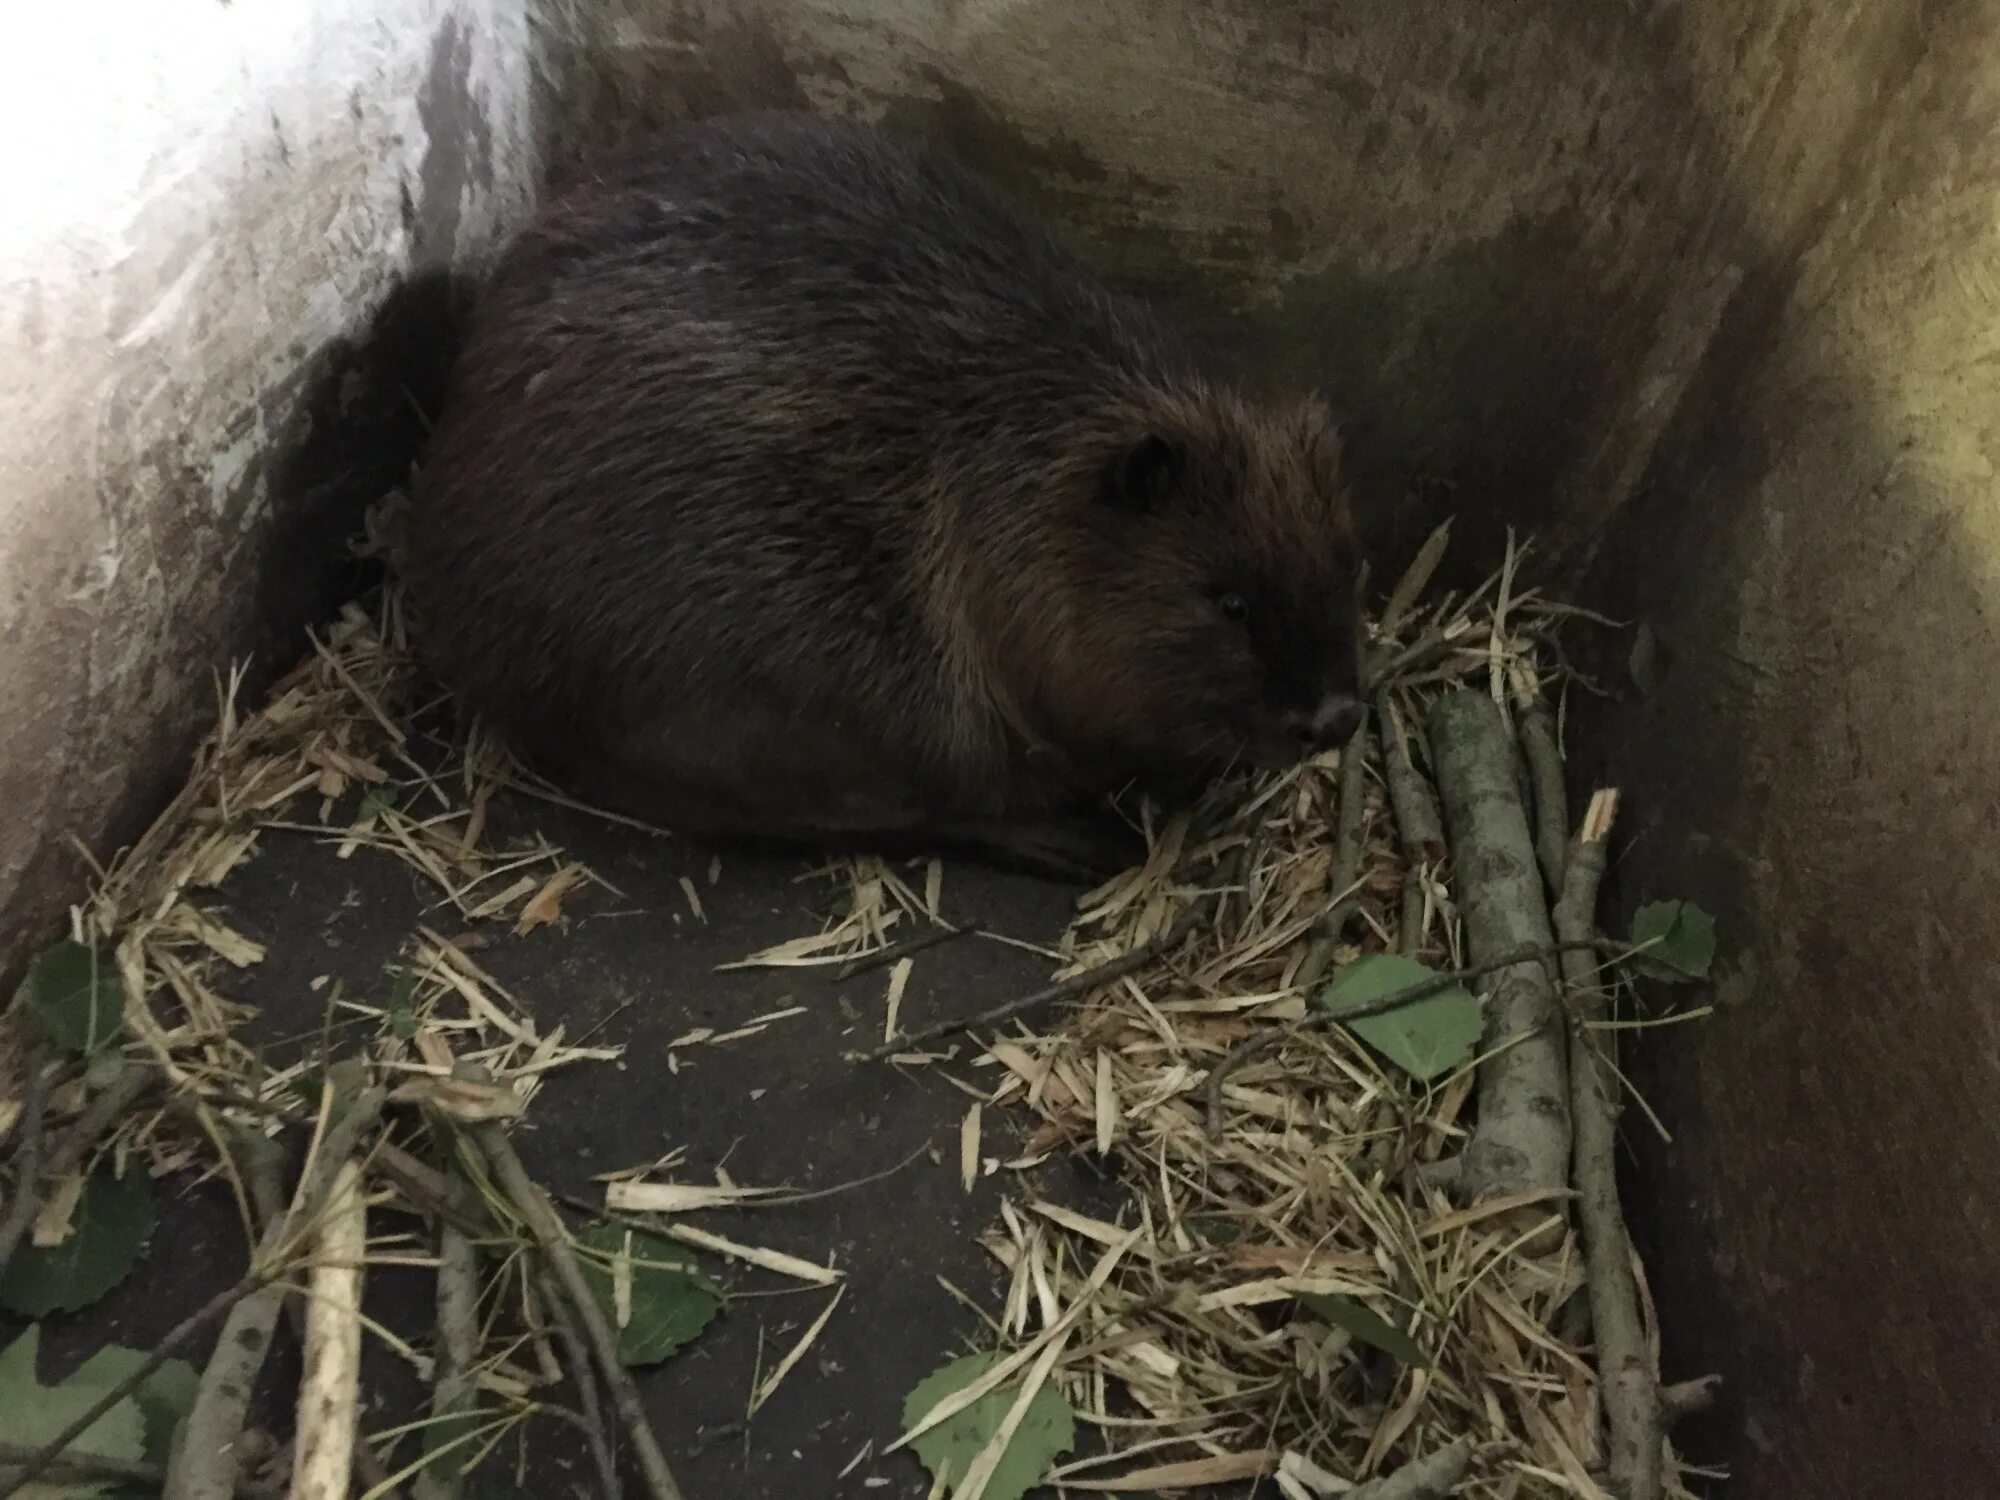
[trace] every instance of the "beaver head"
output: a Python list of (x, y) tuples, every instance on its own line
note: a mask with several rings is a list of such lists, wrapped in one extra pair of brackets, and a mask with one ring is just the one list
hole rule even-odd
[(1346, 741), (1362, 718), (1358, 552), (1339, 473), (1339, 442), (1331, 413), (1317, 397), (1259, 405), (1200, 383), (1139, 390), (1080, 425), (1032, 510), (1056, 512), (1042, 534), (1051, 544), (1022, 578), (1000, 583), (1010, 604), (997, 671), (1013, 686), (1033, 728), (1057, 751), (1110, 779), (1243, 763), (1276, 768)]

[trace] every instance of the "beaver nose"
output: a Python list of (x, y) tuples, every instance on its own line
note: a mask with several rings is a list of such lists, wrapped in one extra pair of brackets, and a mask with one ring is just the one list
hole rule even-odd
[(1359, 727), (1365, 714), (1365, 707), (1353, 694), (1333, 693), (1323, 698), (1311, 713), (1296, 720), (1298, 734), (1309, 750), (1318, 751), (1345, 745)]

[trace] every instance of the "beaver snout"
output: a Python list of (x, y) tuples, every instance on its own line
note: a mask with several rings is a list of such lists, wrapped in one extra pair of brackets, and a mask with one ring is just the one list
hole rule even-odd
[(1302, 753), (1308, 755), (1345, 745), (1362, 722), (1365, 710), (1359, 699), (1350, 693), (1332, 692), (1323, 697), (1310, 712), (1293, 714), (1287, 717), (1286, 726), (1297, 742)]

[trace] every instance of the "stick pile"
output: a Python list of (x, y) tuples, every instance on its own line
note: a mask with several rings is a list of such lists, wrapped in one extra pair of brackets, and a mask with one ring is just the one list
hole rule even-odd
[[(1057, 1476), (1075, 1490), (1139, 1491), (1265, 1477), (1285, 1496), (1674, 1497), (1687, 1493), (1666, 1430), (1691, 1390), (1662, 1400), (1649, 1302), (1618, 1211), (1613, 1158), (1620, 1089), (1604, 1027), (1622, 982), (1593, 922), (1617, 796), (1600, 792), (1571, 840), (1553, 691), (1565, 681), (1553, 634), (1568, 612), (1516, 587), (1516, 558), (1471, 597), (1422, 603), (1441, 537), (1396, 590), (1378, 626), (1373, 720), (1343, 752), (1284, 776), (1222, 789), (1190, 814), (1153, 828), (1149, 863), (1085, 897), (1064, 943), (1067, 982), (966, 1024), (919, 1027), (884, 1046), (906, 1064), (946, 1062), (923, 1044), (973, 1029), (984, 1136), (999, 1105), (1028, 1110), (1035, 1122), (1021, 1148), (983, 1167), (1021, 1172), (1022, 1190), (988, 1244), (1012, 1278), (992, 1336), (1004, 1349), (1030, 1341), (1058, 1315), (1079, 1320), (1076, 1345), (1050, 1373), (1103, 1444)], [(1424, 1084), (1392, 1065), (1346, 1023), (1399, 1011), (1458, 982), (1484, 1001), (1476, 1059)], [(1088, 1152), (1113, 1166), (1130, 1205), (1110, 1219), (1084, 1215), (1035, 1193), (1031, 1169), (1056, 1152)], [(1319, 1005), (1322, 979), (1373, 952), (1422, 960), (1437, 976), (1337, 1014)], [(1084, 1273), (1115, 1245), (1126, 1246), (1099, 1288)], [(1080, 1002), (1052, 1016), (1051, 997)]]

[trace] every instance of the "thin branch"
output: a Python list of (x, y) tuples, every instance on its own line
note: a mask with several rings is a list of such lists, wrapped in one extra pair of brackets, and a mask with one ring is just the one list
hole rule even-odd
[[(1570, 1010), (1570, 1081), (1575, 1132), (1573, 1169), (1604, 1420), (1610, 1487), (1625, 1500), (1660, 1500), (1664, 1489), (1662, 1404), (1631, 1262), (1631, 1250), (1616, 1182), (1618, 1089), (1609, 1060), (1598, 1050), (1611, 1042), (1590, 1029), (1605, 1015), (1604, 991), (1587, 964), (1567, 958), (1563, 964)], [(1573, 942), (1587, 938), (1594, 930), (1594, 915), (1618, 801), (1615, 790), (1596, 793), (1568, 852), (1563, 890), (1553, 914), (1557, 930)]]
[(597, 1473), (602, 1500), (620, 1500), (621, 1490), (612, 1430), (605, 1421), (588, 1343), (579, 1330), (573, 1312), (553, 1278), (546, 1269), (536, 1278), (540, 1299), (565, 1350), (582, 1407), (580, 1421)]
[[(1426, 719), (1470, 954), (1478, 960), (1526, 947), (1548, 947), (1554, 938), (1520, 788), (1517, 747), (1497, 704), (1484, 692), (1461, 688), (1438, 699)], [(1559, 1190), (1569, 1187), (1571, 1132), (1566, 1050), (1555, 978), (1544, 966), (1523, 964), (1502, 976), (1490, 998), (1477, 1083), (1478, 1118), (1465, 1153), (1466, 1189), (1477, 1197)]]
[(1192, 933), (1207, 905), (1198, 899), (1185, 906), (1166, 930), (1123, 954), (1083, 970), (1029, 994), (998, 1004), (967, 1018), (943, 1021), (906, 1034), (868, 1051), (849, 1055), (852, 1062), (875, 1062), (927, 1044), (991, 1027), (1057, 1002), (1080, 996), (1138, 971), (1163, 954), (1175, 950)]
[(1680, 1420), (1707, 1410), (1713, 1403), (1721, 1383), (1721, 1376), (1711, 1375), (1662, 1387), (1659, 1394), (1663, 1426), (1669, 1429)]
[[(245, 1183), (261, 1230), (275, 1222), (285, 1209), (282, 1178), (282, 1152), (273, 1140), (253, 1128), (225, 1126), (226, 1144)], [(400, 1492), (384, 1462), (364, 1440), (356, 1444), (353, 1457), (355, 1470), (366, 1492), (378, 1500), (400, 1500)], [(284, 1310), (287, 1322), (300, 1349), (306, 1345), (306, 1321), (304, 1308), (297, 1297), (287, 1297)], [(377, 1146), (376, 1163), (393, 1148), (384, 1143)], [(300, 1123), (280, 1114), (287, 1123)]]
[(503, 1129), (491, 1122), (471, 1127), (470, 1138), (484, 1156), (492, 1178), (531, 1233), (556, 1276), (584, 1330), (622, 1420), (626, 1423), (640, 1469), (655, 1500), (682, 1500), (682, 1494), (652, 1431), (632, 1379), (619, 1357), (616, 1334), (590, 1289), (566, 1232), (549, 1201), (526, 1172)]
[(325, 1109), (330, 1120), (307, 1163), (290, 1211), (267, 1225), (254, 1248), (242, 1292), (227, 1306), (225, 1322), (170, 1461), (164, 1500), (226, 1500), (237, 1484), (240, 1438), (252, 1391), (288, 1293), (278, 1280), (313, 1228), (360, 1142), (378, 1121), (387, 1094), (379, 1087), (360, 1088), (337, 1119), (330, 1118), (342, 1091), (329, 1082)]
[(1410, 1461), (1393, 1473), (1349, 1490), (1344, 1500), (1446, 1500), (1454, 1494), (1467, 1473), (1475, 1450), (1474, 1438), (1465, 1436), (1431, 1453)]
[(346, 1500), (352, 1484), (360, 1411), (361, 1310), (367, 1238), (366, 1206), (359, 1168), (350, 1156), (337, 1171), (323, 1221), (317, 1226), (306, 1325), (291, 1500)]
[(1298, 969), (1296, 982), (1303, 988), (1312, 988), (1328, 969), (1348, 921), (1360, 904), (1354, 888), (1360, 875), (1366, 820), (1366, 769), (1372, 738), (1366, 714), (1341, 754), (1335, 846), (1330, 879), (1335, 901), (1313, 924), (1307, 948)]
[[(164, 1484), (165, 1466), (139, 1461), (126, 1461), (81, 1454), (64, 1454), (49, 1460), (42, 1472), (45, 1479), (55, 1485), (72, 1484), (109, 1484), (157, 1493)], [(235, 1500), (285, 1500), (285, 1491), (279, 1487), (244, 1479), (237, 1487)], [(0, 1442), (0, 1473), (27, 1465), (36, 1455), (38, 1450)]]
[(961, 926), (941, 922), (932, 930), (849, 960), (834, 971), (833, 982), (841, 983), (940, 945), (965, 937), (978, 935), (982, 930), (977, 924)]
[(1517, 728), (1528, 771), (1534, 818), (1535, 851), (1551, 901), (1559, 899), (1563, 891), (1569, 836), (1564, 762), (1554, 720), (1539, 697), (1520, 707), (1517, 714)]
[(1407, 645), (1385, 655), (1378, 661), (1370, 664), (1364, 689), (1370, 694), (1394, 684), (1396, 680), (1423, 671), (1451, 654), (1454, 644), (1441, 630), (1434, 628), (1425, 632)]
[[(473, 1372), (479, 1353), (479, 1263), (473, 1236), (440, 1215), (437, 1287), (437, 1346), (435, 1355), (431, 1415), (434, 1426), (443, 1432), (456, 1424), (476, 1401), (477, 1387)], [(425, 1467), (414, 1483), (415, 1500), (456, 1500), (463, 1487), (463, 1467), (455, 1455), (446, 1454)], [(449, 1196), (456, 1179), (444, 1178), (440, 1198)]]
[(27, 1058), (20, 1138), (14, 1161), (14, 1192), (4, 1215), (0, 1215), (0, 1268), (4, 1268), (40, 1209), (40, 1185), (44, 1174), (43, 1153), (48, 1101), (52, 1086), (53, 1069), (48, 1066), (45, 1045), (37, 1043)]
[(249, 1273), (234, 1286), (217, 1295), (168, 1333), (153, 1351), (54, 1438), (42, 1446), (20, 1471), (0, 1485), (0, 1500), (10, 1500), (44, 1475), (69, 1447), (212, 1324), (274, 1280), (286, 1268), (282, 1256), (263, 1254), (266, 1243), (278, 1249), (292, 1245), (295, 1229), (313, 1221), (332, 1182), (332, 1170), (326, 1167), (327, 1152), (339, 1148), (341, 1161), (351, 1154), (363, 1131), (378, 1117), (385, 1094), (378, 1088), (366, 1089), (342, 1121), (327, 1132), (324, 1150), (303, 1181), (289, 1213), (261, 1241)]
[(45, 1179), (60, 1179), (81, 1165), (84, 1158), (106, 1132), (125, 1118), (132, 1106), (161, 1076), (151, 1064), (127, 1061), (121, 1067), (115, 1080), (97, 1093), (51, 1155), (44, 1170)]
[(1439, 866), (1448, 852), (1442, 816), (1433, 787), (1416, 765), (1409, 745), (1414, 729), (1397, 714), (1386, 690), (1375, 699), (1385, 778), (1405, 863), (1397, 939), (1400, 954), (1413, 957), (1424, 949), (1427, 870)]

